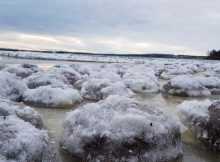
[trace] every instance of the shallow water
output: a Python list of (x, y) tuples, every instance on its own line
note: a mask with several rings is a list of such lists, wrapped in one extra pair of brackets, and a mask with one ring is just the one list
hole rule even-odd
[[(57, 64), (71, 64), (75, 63), (86, 64), (94, 64), (90, 62), (80, 62), (66, 61), (50, 60), (43, 60), (27, 59), (22, 59), (18, 58), (8, 57), (2, 56), (4, 57), (0, 57), (0, 63), (6, 64), (11, 66), (15, 66), (26, 63), (29, 64), (34, 64), (38, 65), (38, 67), (42, 68), (40, 69), (46, 70), (53, 66)], [(103, 64), (101, 63), (100, 63), (98, 64)]]
[[(48, 129), (51, 140), (55, 142), (59, 162), (77, 162), (77, 159), (72, 159), (69, 155), (65, 153), (61, 153), (59, 142), (60, 136), (62, 132), (62, 123), (65, 118), (67, 112), (76, 109), (80, 107), (80, 105), (75, 107), (68, 109), (61, 109), (35, 108), (43, 117), (46, 125)], [(202, 147), (196, 139), (193, 136), (189, 130), (180, 123), (181, 129), (182, 138), (183, 158), (183, 162), (216, 162), (220, 161), (220, 155), (210, 152), (206, 148)], [(219, 99), (220, 96), (212, 96), (205, 98), (194, 98), (184, 97), (170, 96), (159, 94), (153, 94), (147, 95), (141, 94), (137, 94), (135, 97), (141, 100), (143, 100), (154, 106), (162, 109), (168, 114), (175, 118), (178, 122), (178, 117), (176, 111), (176, 106), (185, 100), (195, 100), (193, 99), (202, 100), (207, 99), (214, 100)], [(69, 64), (74, 62), (57, 61), (35, 60), (21, 59), (2, 57), (0, 57), (0, 63), (9, 64), (7, 65), (13, 66), (24, 63), (36, 64), (40, 67), (45, 70), (56, 64), (64, 63)], [(85, 102), (81, 105), (86, 104)]]

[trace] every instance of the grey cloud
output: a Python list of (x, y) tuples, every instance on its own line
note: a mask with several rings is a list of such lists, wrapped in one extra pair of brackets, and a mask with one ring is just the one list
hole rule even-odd
[[(80, 37), (83, 39), (87, 37), (90, 39), (94, 38), (94, 42), (96, 38), (109, 39), (113, 39), (120, 37), (137, 42), (148, 42), (180, 46), (205, 52), (207, 50), (213, 48), (218, 48), (220, 31), (220, 2), (216, 0), (209, 1), (205, 0), (187, 0), (183, 1), (169, 0), (82, 0), (24, 0), (20, 1), (16, 0), (0, 1), (0, 32), (17, 32), (43, 35), (66, 36)], [(104, 50), (110, 48), (114, 52), (114, 48), (103, 44), (103, 47), (95, 45), (89, 41), (86, 46), (93, 50), (97, 49), (97, 51)]]

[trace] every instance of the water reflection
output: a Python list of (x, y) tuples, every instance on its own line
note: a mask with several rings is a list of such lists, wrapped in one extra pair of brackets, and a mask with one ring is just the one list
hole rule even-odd
[(183, 162), (215, 162), (220, 161), (220, 155), (216, 153), (211, 152), (208, 150), (197, 141), (189, 130), (188, 130), (182, 133), (182, 140), (183, 158)]

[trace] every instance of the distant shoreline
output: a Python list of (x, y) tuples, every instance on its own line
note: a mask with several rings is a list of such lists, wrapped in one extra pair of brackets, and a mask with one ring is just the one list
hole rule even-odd
[[(117, 57), (117, 56), (121, 57), (138, 58), (136, 57), (143, 58), (161, 58), (178, 59), (196, 59), (209, 60), (211, 59), (207, 56), (202, 56), (184, 55), (166, 54), (151, 53), (145, 54), (116, 54), (102, 53), (78, 52), (63, 51), (59, 51), (41, 50), (34, 50), (16, 49), (4, 48), (0, 48), (0, 51), (17, 52), (30, 52), (39, 53), (56, 54), (67, 54), (71, 55), (71, 54), (75, 55), (94, 56), (99, 57), (97, 56), (106, 57), (110, 56), (113, 57)], [(49, 59), (47, 58), (40, 58), (43, 59)], [(8, 56), (11, 57), (16, 57), (14, 56)], [(54, 60), (56, 59), (51, 59)], [(0, 55), (2, 55), (1, 53)]]

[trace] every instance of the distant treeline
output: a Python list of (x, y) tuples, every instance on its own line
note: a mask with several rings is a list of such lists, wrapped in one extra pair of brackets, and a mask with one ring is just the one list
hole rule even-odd
[(220, 60), (220, 50), (216, 51), (218, 50), (213, 49), (212, 51), (208, 52), (208, 55), (209, 59), (216, 60)]

